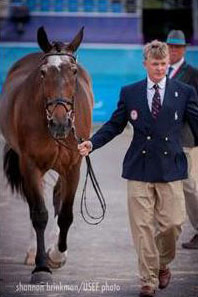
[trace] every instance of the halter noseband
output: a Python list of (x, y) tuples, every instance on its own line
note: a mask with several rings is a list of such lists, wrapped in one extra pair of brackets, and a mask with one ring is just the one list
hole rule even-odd
[(69, 105), (73, 107), (74, 104), (73, 103), (71, 100), (72, 99), (70, 99), (66, 97), (67, 98), (62, 98), (50, 99), (50, 100), (46, 102), (45, 107), (47, 108), (51, 105), (63, 105), (65, 108), (65, 104), (68, 105)]

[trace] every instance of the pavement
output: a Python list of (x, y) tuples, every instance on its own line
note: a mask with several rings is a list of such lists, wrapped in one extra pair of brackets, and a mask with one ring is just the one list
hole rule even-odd
[[(0, 172), (0, 297), (39, 296), (62, 297), (62, 296), (81, 297), (88, 296), (92, 297), (101, 296), (108, 297), (112, 296), (119, 297), (137, 297), (140, 287), (137, 268), (137, 259), (130, 233), (127, 211), (126, 188), (126, 181), (121, 178), (122, 161), (131, 138), (131, 129), (126, 129), (124, 133), (99, 150), (91, 154), (92, 163), (106, 200), (107, 209), (104, 221), (96, 226), (90, 226), (83, 221), (80, 212), (80, 202), (86, 167), (84, 161), (81, 172), (81, 178), (74, 204), (74, 221), (69, 231), (68, 240), (68, 259), (65, 266), (53, 272), (53, 283), (34, 285), (30, 284), (32, 267), (24, 265), (25, 254), (30, 242), (30, 223), (27, 205), (17, 195), (13, 195), (7, 186), (1, 168)], [(181, 248), (181, 242), (189, 240), (194, 233), (192, 228), (187, 219), (177, 247), (177, 256), (171, 267), (173, 276), (169, 287), (163, 291), (157, 290), (156, 297), (198, 297), (198, 250), (186, 250)], [(50, 215), (50, 219), (46, 233), (46, 238), (53, 225), (52, 190), (55, 179), (54, 172), (49, 172), (45, 178), (45, 196)], [(89, 185), (88, 196), (88, 206), (91, 213), (97, 214), (100, 209), (93, 191)], [(3, 140), (0, 136), (0, 146), (1, 154), (3, 146)], [(0, 165), (2, 169), (2, 157), (0, 157)]]

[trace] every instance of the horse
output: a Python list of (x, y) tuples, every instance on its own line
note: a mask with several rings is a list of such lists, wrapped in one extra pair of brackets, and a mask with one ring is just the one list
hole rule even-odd
[[(70, 43), (49, 40), (45, 28), (41, 27), (37, 30), (37, 42), (42, 51), (27, 55), (15, 63), (8, 73), (7, 77), (3, 86), (0, 107), (0, 127), (6, 142), (4, 150), (4, 172), (13, 191), (19, 192), (29, 207), (30, 218), (36, 234), (37, 247), (36, 251), (35, 266), (32, 272), (34, 279), (43, 273), (46, 277), (52, 274), (50, 264), (54, 263), (56, 267), (65, 264), (67, 252), (67, 234), (73, 220), (73, 203), (79, 181), (82, 158), (77, 149), (78, 139), (88, 139), (91, 131), (92, 125), (93, 94), (91, 80), (86, 70), (77, 62), (75, 54), (83, 38), (83, 26)], [(48, 214), (43, 195), (42, 180), (45, 173), (51, 169), (56, 171), (59, 176), (53, 191), (53, 204), (59, 230), (58, 240), (54, 248), (47, 253), (45, 247), (44, 233), (48, 219)]]

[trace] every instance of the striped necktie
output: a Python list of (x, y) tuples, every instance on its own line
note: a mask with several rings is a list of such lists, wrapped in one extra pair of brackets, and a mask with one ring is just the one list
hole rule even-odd
[(153, 118), (156, 119), (157, 119), (159, 113), (161, 108), (161, 103), (159, 90), (159, 86), (156, 84), (152, 87), (156, 90), (155, 91), (152, 101), (152, 110), (151, 110)]

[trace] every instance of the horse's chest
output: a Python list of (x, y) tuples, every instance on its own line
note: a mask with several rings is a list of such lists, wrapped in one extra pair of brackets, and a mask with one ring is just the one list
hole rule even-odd
[(63, 172), (72, 170), (73, 167), (78, 165), (81, 159), (81, 158), (78, 152), (74, 152), (74, 151), (68, 149), (68, 150), (64, 148), (60, 148), (56, 157), (54, 164), (54, 169), (60, 173)]

